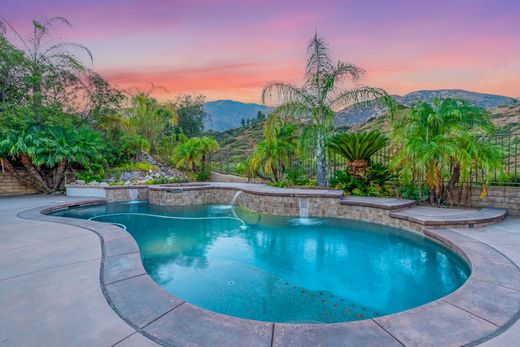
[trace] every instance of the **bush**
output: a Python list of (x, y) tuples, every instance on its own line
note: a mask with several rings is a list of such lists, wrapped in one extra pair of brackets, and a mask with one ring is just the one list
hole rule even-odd
[(420, 201), (427, 201), (430, 195), (430, 190), (423, 182), (418, 184), (407, 184), (401, 185), (397, 188), (397, 192), (400, 197), (404, 199), (410, 199)]
[(358, 178), (346, 171), (340, 170), (336, 171), (336, 176), (329, 181), (331, 187), (343, 190), (345, 194), (359, 196), (372, 196), (379, 197), (389, 195), (390, 192), (386, 186), (386, 182), (393, 178), (393, 176), (385, 165), (375, 164), (367, 169), (364, 175)]
[(147, 162), (139, 162), (137, 163), (128, 163), (120, 165), (114, 168), (114, 171), (118, 172), (129, 171), (156, 171), (160, 169), (158, 167)]
[(184, 183), (188, 182), (188, 180), (184, 178), (174, 178), (164, 177), (160, 177), (145, 182), (144, 184), (163, 184), (180, 183)]

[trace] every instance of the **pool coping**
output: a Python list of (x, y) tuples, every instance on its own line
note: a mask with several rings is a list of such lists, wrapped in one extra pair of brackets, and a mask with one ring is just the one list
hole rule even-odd
[(93, 231), (99, 236), (102, 249), (100, 276), (101, 289), (107, 301), (117, 314), (138, 332), (158, 343), (167, 346), (191, 344), (242, 345), (260, 345), (279, 346), (296, 344), (303, 345), (329, 344), (378, 345), (476, 345), (500, 334), (520, 318), (520, 270), (510, 259), (489, 245), (448, 229), (424, 229), (423, 235), (443, 244), (464, 258), (472, 269), (471, 275), (463, 285), (451, 294), (413, 309), (375, 318), (351, 322), (327, 324), (295, 324), (264, 322), (237, 318), (205, 310), (168, 294), (149, 277), (144, 269), (137, 244), (131, 235), (123, 229), (111, 224), (65, 217), (51, 216), (47, 214), (69, 207), (94, 205), (107, 203), (106, 199), (93, 199), (84, 201), (39, 207), (23, 211), (18, 214), (19, 218), (66, 224)]

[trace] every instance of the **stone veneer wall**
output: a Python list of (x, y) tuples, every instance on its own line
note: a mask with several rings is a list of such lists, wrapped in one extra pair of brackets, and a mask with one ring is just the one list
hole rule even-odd
[[(22, 195), (33, 194), (38, 193), (38, 191), (31, 187), (26, 185), (7, 172), (0, 171), (0, 196), (18, 195)], [(18, 171), (18, 173), (22, 175), (26, 175), (25, 171)]]
[(130, 189), (137, 189), (138, 191), (137, 200), (148, 200), (148, 187), (129, 188), (123, 187), (119, 188), (105, 188), (105, 196), (108, 202), (118, 202), (129, 201), (131, 200), (130, 193)]
[[(237, 198), (236, 203), (241, 206), (261, 213), (265, 213), (274, 215), (299, 216), (299, 199), (308, 199), (309, 213), (309, 217), (336, 217), (367, 221), (409, 230), (416, 231), (422, 230), (422, 226), (407, 221), (394, 218), (389, 216), (390, 210), (370, 207), (358, 206), (345, 206), (340, 204), (339, 198), (335, 197), (306, 197), (302, 198), (291, 196), (280, 196), (264, 195), (242, 192)], [(176, 191), (173, 188), (170, 192), (166, 190), (150, 190), (148, 199), (151, 204), (162, 205), (179, 206), (210, 203), (230, 203), (238, 190), (230, 189), (224, 189), (212, 188), (210, 189), (182, 190)]]
[(488, 194), (484, 199), (480, 199), (481, 187), (475, 186), (470, 189), (464, 188), (461, 192), (460, 188), (456, 191), (454, 195), (456, 203), (467, 207), (482, 207), (503, 208), (508, 209), (508, 213), (512, 215), (520, 215), (520, 187), (508, 187), (492, 186), (488, 187)]

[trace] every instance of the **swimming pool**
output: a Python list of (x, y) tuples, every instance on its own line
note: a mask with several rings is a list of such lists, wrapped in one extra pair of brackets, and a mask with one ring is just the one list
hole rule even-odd
[(417, 234), (376, 224), (335, 218), (307, 219), (262, 215), (237, 207), (233, 209), (225, 205), (204, 205), (184, 207), (159, 206), (141, 203), (119, 203), (68, 209), (52, 215), (88, 219), (117, 224), (127, 229), (139, 245), (144, 267), (152, 279), (173, 295), (203, 308), (232, 316), (263, 321), (305, 323), (329, 323), (359, 320), (388, 314), (412, 308), (444, 296), (461, 286), (470, 274), (469, 266), (456, 254), (428, 239)]

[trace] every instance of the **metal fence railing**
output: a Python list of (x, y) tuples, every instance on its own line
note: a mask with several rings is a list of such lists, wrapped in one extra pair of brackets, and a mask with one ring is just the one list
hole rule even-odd
[[(501, 154), (502, 166), (502, 170), (495, 170), (492, 172), (485, 172), (475, 169), (471, 170), (468, 181), (462, 183), (481, 184), (487, 178), (492, 185), (516, 186), (520, 185), (520, 134), (499, 134), (489, 137), (483, 138), (482, 141), (486, 141), (497, 148)], [(244, 150), (242, 149), (224, 149), (214, 153), (210, 157), (211, 169), (217, 172), (231, 174), (239, 174), (240, 163), (244, 161), (253, 151), (253, 149)], [(291, 158), (287, 169), (295, 169), (300, 170), (302, 174), (309, 178), (314, 178), (316, 175), (316, 159), (311, 155), (301, 158)], [(334, 177), (337, 170), (344, 170), (347, 165), (347, 160), (341, 156), (326, 149), (327, 174), (328, 178)], [(372, 161), (386, 165), (388, 165), (398, 149), (389, 145), (379, 151), (372, 157)]]

